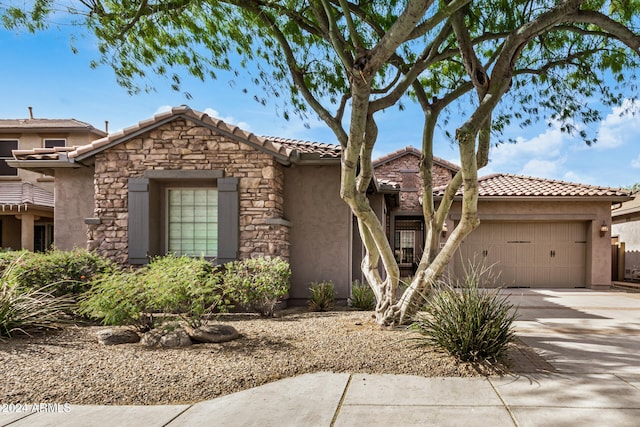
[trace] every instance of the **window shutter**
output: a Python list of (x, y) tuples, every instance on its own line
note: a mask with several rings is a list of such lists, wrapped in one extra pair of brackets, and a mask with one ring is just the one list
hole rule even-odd
[(228, 178), (221, 178), (217, 180), (218, 186), (218, 254), (217, 263), (221, 264), (238, 259), (239, 241), (239, 199), (238, 188), (239, 178), (230, 177)]
[(130, 178), (128, 181), (128, 262), (131, 264), (146, 264), (148, 261), (149, 243), (149, 178)]

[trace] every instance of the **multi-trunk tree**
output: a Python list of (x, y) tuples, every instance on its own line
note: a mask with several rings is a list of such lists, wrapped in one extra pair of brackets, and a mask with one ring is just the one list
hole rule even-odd
[[(102, 62), (112, 66), (120, 83), (133, 92), (143, 88), (146, 74), (166, 75), (177, 90), (180, 86), (179, 73), (186, 71), (202, 80), (215, 79), (218, 70), (249, 74), (261, 94), (258, 101), (287, 94), (280, 99), (290, 112), (318, 115), (334, 133), (342, 148), (341, 196), (355, 214), (366, 251), (361, 267), (377, 298), (376, 317), (379, 324), (390, 325), (407, 322), (425, 290), (441, 275), (465, 236), (478, 226), (478, 169), (487, 164), (492, 138), (500, 138), (500, 131), (514, 120), (526, 125), (543, 115), (561, 122), (564, 131), (577, 133), (588, 143), (593, 142), (580, 124), (598, 121), (600, 106), (620, 103), (624, 97), (636, 97), (631, 77), (640, 60), (640, 2), (636, 0), (488, 0), (484, 1), (458, 0), (437, 2), (426, 0), (208, 0), (83, 0), (77, 5), (49, 0), (36, 0), (31, 10), (0, 3), (5, 27), (25, 27), (33, 32), (45, 26), (54, 12), (89, 28), (98, 39)], [(412, 102), (423, 111), (422, 157), (420, 164), (423, 212), (426, 226), (426, 245), (414, 278), (402, 295), (398, 296), (399, 268), (384, 231), (365, 194), (373, 177), (372, 154), (378, 136), (377, 117), (380, 111)], [(452, 137), (459, 148), (461, 171), (451, 180), (439, 204), (433, 198), (432, 162), (435, 128), (443, 120), (457, 129)], [(438, 237), (458, 189), (463, 188), (462, 216), (442, 248)], [(616, 92), (617, 84), (624, 81), (624, 91)], [(507, 109), (501, 104), (507, 98), (511, 102)]]

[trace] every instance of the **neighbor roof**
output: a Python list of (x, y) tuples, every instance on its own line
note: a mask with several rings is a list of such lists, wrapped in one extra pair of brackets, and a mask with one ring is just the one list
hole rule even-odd
[(17, 132), (22, 133), (32, 131), (32, 132), (47, 130), (75, 132), (87, 132), (95, 134), (99, 136), (105, 136), (106, 132), (95, 128), (91, 124), (77, 120), (73, 119), (0, 119), (0, 133)]
[[(519, 197), (528, 198), (562, 197), (567, 198), (596, 198), (605, 197), (612, 200), (629, 200), (629, 191), (615, 188), (595, 186), (569, 182), (509, 174), (494, 174), (483, 177), (478, 180), (479, 186), (479, 196), (483, 198), (502, 198), (507, 197), (511, 199)], [(446, 187), (442, 186), (434, 189), (434, 196), (443, 196)], [(462, 196), (464, 190), (460, 188), (455, 196)]]
[(640, 212), (640, 197), (638, 192), (633, 195), (634, 198), (621, 204), (621, 205), (617, 207), (612, 209), (612, 217), (616, 218), (621, 216), (633, 214)]
[(0, 184), (0, 208), (3, 212), (7, 209), (11, 210), (15, 207), (20, 208), (36, 207), (53, 209), (54, 205), (54, 194), (51, 192), (36, 186), (29, 182), (5, 182)]
[[(374, 168), (385, 164), (402, 157), (408, 154), (419, 157), (423, 156), (421, 150), (411, 146), (407, 146), (403, 148), (393, 152), (374, 160), (373, 163)], [(460, 171), (460, 167), (453, 163), (436, 156), (433, 156), (433, 163), (439, 165), (454, 172)]]

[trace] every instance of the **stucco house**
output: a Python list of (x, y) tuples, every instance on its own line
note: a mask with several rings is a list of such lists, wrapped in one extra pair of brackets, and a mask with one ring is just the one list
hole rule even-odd
[(622, 281), (627, 280), (640, 281), (640, 198), (636, 192), (633, 199), (613, 206), (612, 211), (612, 234), (619, 253), (618, 260), (620, 271), (615, 271), (616, 279)]
[[(310, 282), (330, 279), (336, 286), (338, 299), (349, 298), (351, 281), (362, 276), (359, 266), (363, 249), (351, 212), (339, 196), (340, 146), (256, 135), (183, 106), (157, 115), (128, 128), (77, 147), (54, 147), (45, 151), (15, 151), (10, 166), (55, 176), (55, 245), (63, 249), (84, 245), (122, 263), (143, 264), (152, 256), (173, 253), (211, 257), (219, 262), (259, 255), (280, 256), (289, 259), (293, 271), (290, 304), (306, 302)], [(610, 227), (610, 205), (628, 198), (626, 191), (509, 175), (497, 175), (481, 179), (480, 214), (484, 224), (465, 241), (461, 250), (462, 257), (480, 256), (500, 262), (506, 284), (521, 286), (571, 287), (575, 286), (604, 287), (611, 285), (608, 229), (604, 236), (599, 233), (603, 225)], [(410, 275), (412, 262), (420, 256), (424, 243), (424, 226), (420, 214), (418, 162), (422, 153), (409, 146), (374, 162), (376, 178), (370, 186), (370, 202), (388, 231), (388, 236), (405, 273)], [(435, 158), (434, 175), (443, 186), (458, 171), (457, 165)], [(448, 219), (449, 231), (459, 219), (460, 206), (457, 200)]]
[(0, 248), (39, 250), (46, 250), (53, 243), (54, 223), (54, 209), (53, 176), (14, 167), (8, 164), (13, 158), (13, 150), (32, 152), (47, 151), (55, 147), (79, 146), (87, 144), (97, 138), (104, 137), (107, 133), (97, 129), (91, 125), (74, 119), (42, 119), (33, 117), (33, 112), (30, 108), (30, 117), (25, 119), (0, 119)]

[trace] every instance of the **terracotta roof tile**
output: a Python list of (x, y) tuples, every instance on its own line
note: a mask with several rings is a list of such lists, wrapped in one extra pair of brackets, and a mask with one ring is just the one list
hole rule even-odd
[(0, 184), (0, 209), (10, 208), (14, 206), (35, 206), (49, 208), (54, 208), (54, 194), (51, 192), (36, 186), (29, 182), (6, 182)]
[(317, 154), (323, 157), (339, 158), (341, 155), (341, 146), (339, 145), (299, 140), (290, 139), (278, 137), (263, 137), (266, 139), (274, 142), (290, 149), (299, 151), (301, 153), (310, 153)]
[[(479, 179), (479, 196), (482, 197), (629, 197), (629, 192), (625, 190), (607, 187), (594, 186), (590, 185), (554, 180), (509, 174), (493, 174)], [(443, 195), (446, 187), (442, 186), (434, 189), (434, 195), (439, 196)], [(458, 196), (462, 196), (462, 188), (457, 191)]]

